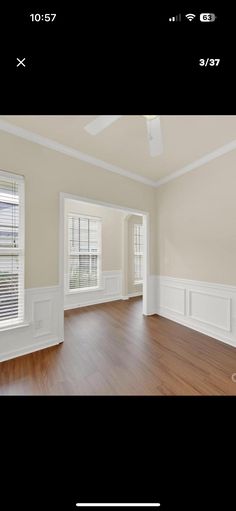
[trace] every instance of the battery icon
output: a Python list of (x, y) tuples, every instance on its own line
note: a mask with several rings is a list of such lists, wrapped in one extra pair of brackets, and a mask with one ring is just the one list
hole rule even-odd
[(216, 18), (216, 15), (213, 13), (201, 13), (200, 16), (200, 21), (203, 22), (214, 22)]

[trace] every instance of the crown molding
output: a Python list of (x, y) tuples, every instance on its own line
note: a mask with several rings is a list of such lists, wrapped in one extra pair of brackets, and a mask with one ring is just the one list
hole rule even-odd
[(155, 181), (112, 164), (70, 147), (57, 142), (52, 139), (47, 138), (33, 132), (12, 124), (6, 121), (0, 120), (0, 130), (4, 131), (21, 138), (58, 152), (79, 160), (125, 177), (152, 187), (159, 187), (197, 168), (202, 166), (211, 161), (227, 153), (236, 149), (236, 139), (230, 142), (196, 160), (167, 176)]
[(191, 171), (196, 168), (198, 168), (215, 159), (223, 155), (236, 149), (236, 140), (231, 141), (233, 142), (228, 143), (213, 151), (204, 155), (203, 157), (194, 161), (180, 169), (163, 178), (155, 182), (155, 187), (159, 187), (164, 184), (181, 176)]
[(152, 180), (139, 175), (134, 172), (129, 171), (117, 166), (70, 147), (57, 142), (52, 139), (47, 138), (35, 133), (2, 120), (0, 120), (0, 130), (7, 132), (18, 137), (48, 148), (71, 157), (85, 162), (92, 165), (102, 168), (106, 170), (120, 175), (125, 177), (142, 183), (149, 186), (155, 187), (155, 181)]

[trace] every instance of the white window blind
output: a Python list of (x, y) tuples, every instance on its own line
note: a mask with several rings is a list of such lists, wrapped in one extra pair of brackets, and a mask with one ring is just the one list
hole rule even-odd
[(0, 328), (5, 328), (13, 326), (23, 321), (24, 317), (24, 181), (23, 177), (10, 174), (6, 172), (0, 172)]
[(101, 265), (101, 220), (94, 217), (90, 217), (73, 214), (68, 214), (68, 283), (69, 291), (73, 291), (99, 287), (100, 283), (100, 277), (101, 273), (100, 269)]
[(134, 282), (135, 284), (140, 283), (142, 283), (143, 279), (143, 257), (144, 247), (143, 242), (144, 244), (143, 237), (143, 225), (141, 224), (134, 224), (134, 278)]

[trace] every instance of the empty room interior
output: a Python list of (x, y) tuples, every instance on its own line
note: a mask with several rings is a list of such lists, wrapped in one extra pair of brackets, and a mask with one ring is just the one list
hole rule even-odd
[(0, 116), (0, 395), (236, 395), (236, 116), (79, 115), (71, 116), (5, 116)]

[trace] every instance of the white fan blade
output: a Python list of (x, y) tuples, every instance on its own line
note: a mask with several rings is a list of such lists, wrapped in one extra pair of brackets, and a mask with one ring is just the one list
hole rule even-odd
[(103, 116), (98, 116), (97, 118), (86, 125), (84, 129), (91, 135), (95, 135), (99, 133), (103, 130), (121, 117), (120, 115), (101, 115)]
[(149, 121), (147, 118), (147, 126), (149, 145), (150, 155), (153, 157), (157, 156), (162, 153), (163, 149), (162, 136), (161, 130), (160, 119), (161, 118), (157, 117)]

